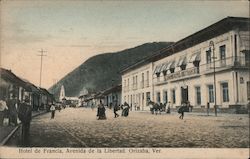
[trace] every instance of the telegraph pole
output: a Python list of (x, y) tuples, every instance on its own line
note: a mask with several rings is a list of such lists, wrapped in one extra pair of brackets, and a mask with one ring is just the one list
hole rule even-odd
[(36, 56), (40, 56), (41, 57), (40, 68), (40, 74), (39, 87), (41, 87), (42, 75), (42, 68), (43, 56), (46, 56), (44, 53), (48, 51), (45, 51), (42, 49), (39, 51), (38, 52), (42, 53)]

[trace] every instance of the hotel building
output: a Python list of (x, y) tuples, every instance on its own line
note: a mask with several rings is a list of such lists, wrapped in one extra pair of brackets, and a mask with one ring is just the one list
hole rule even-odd
[(246, 105), (250, 96), (250, 60), (249, 41), (250, 33), (249, 29), (250, 23), (249, 18), (233, 17), (227, 17), (189, 36), (158, 52), (152, 56), (141, 61), (127, 68), (122, 71), (122, 103), (126, 102), (130, 104), (133, 110), (139, 109), (142, 110), (150, 110), (146, 102), (150, 100), (159, 103), (171, 102), (172, 107), (180, 106), (182, 102), (188, 101), (195, 107), (205, 107), (209, 101), (211, 109), (216, 104), (220, 108), (225, 108), (238, 107)]

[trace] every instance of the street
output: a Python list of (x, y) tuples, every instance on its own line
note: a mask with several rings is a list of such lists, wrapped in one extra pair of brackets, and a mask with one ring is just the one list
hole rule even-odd
[[(157, 115), (153, 115), (148, 112), (130, 112), (129, 117), (122, 117), (114, 118), (113, 112), (108, 109), (106, 110), (107, 120), (96, 120), (96, 108), (94, 111), (86, 108), (66, 108), (60, 112), (56, 111), (55, 119), (50, 119), (50, 113), (35, 117), (31, 122), (30, 143), (30, 147), (176, 147), (205, 148), (245, 148), (249, 147), (249, 120), (248, 115), (224, 114), (214, 118), (214, 115), (208, 116), (200, 114), (185, 113), (184, 120), (180, 120), (177, 113)], [(10, 140), (7, 144), (7, 146), (20, 146), (19, 136), (20, 134), (20, 129)], [(119, 115), (122, 111), (118, 111)]]

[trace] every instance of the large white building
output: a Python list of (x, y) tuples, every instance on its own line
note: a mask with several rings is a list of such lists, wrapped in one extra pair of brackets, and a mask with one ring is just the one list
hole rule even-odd
[(235, 107), (245, 105), (250, 97), (250, 63), (249, 38), (250, 34), (249, 27), (250, 25), (249, 18), (228, 17), (218, 22), (199, 31), (175, 43), (169, 47), (160, 51), (151, 57), (145, 59), (123, 70), (122, 75), (122, 102), (128, 102), (135, 110), (137, 106), (142, 110), (148, 110), (147, 101), (150, 100), (160, 103), (164, 103), (170, 101), (173, 107), (181, 105), (181, 102), (189, 101), (194, 107), (205, 107), (208, 101), (211, 107), (215, 104), (222, 108)]

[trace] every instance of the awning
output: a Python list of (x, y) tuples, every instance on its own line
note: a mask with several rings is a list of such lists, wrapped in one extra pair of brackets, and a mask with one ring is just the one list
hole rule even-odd
[(178, 62), (176, 66), (178, 67), (184, 65), (186, 65), (187, 61), (186, 62), (186, 57), (181, 57)]
[(168, 63), (164, 63), (161, 69), (162, 73), (164, 71), (168, 71), (167, 70)]
[(198, 53), (196, 53), (192, 55), (189, 61), (189, 62), (200, 61), (201, 60), (201, 56), (200, 52)]
[(160, 73), (161, 72), (161, 68), (165, 65), (162, 64), (157, 66), (156, 67), (154, 73), (155, 74)]
[(240, 51), (245, 52), (249, 52), (250, 48), (250, 43), (249, 45), (250, 41), (250, 36), (249, 38), (250, 34), (249, 31), (244, 31), (243, 33), (243, 31), (239, 33), (240, 41)]
[(170, 68), (174, 68), (175, 61), (171, 61), (173, 62), (169, 62), (167, 67), (166, 70), (169, 70)]

